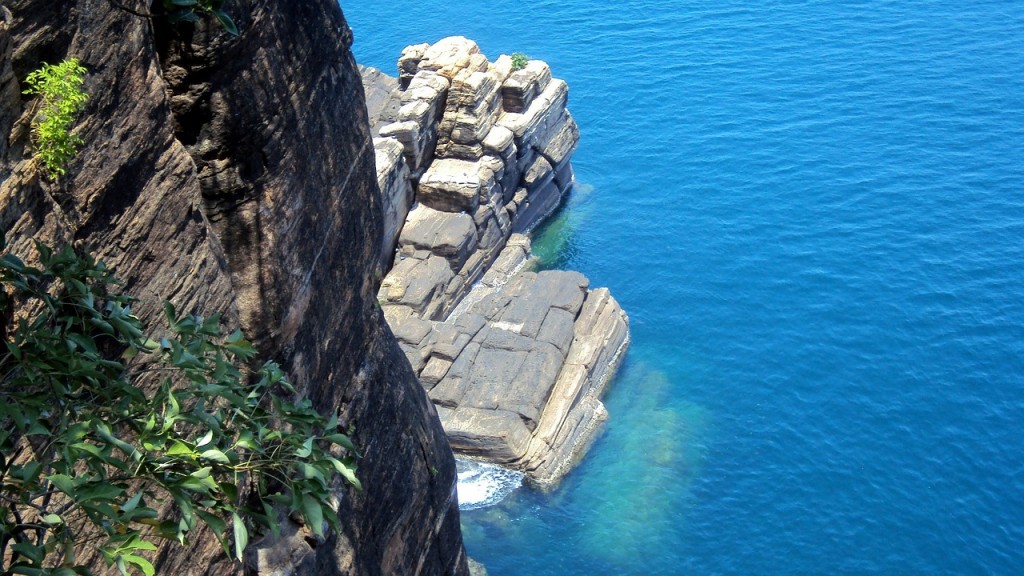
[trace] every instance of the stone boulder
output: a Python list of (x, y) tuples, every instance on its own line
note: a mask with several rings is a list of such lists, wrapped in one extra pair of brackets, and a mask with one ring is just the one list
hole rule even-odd
[(536, 60), (530, 60), (523, 69), (511, 73), (501, 86), (501, 93), (504, 109), (509, 112), (522, 113), (529, 107), (535, 97), (546, 88), (552, 77), (550, 69), (546, 63)]
[(420, 204), (409, 215), (401, 234), (399, 241), (403, 247), (409, 246), (417, 250), (427, 250), (436, 255), (446, 258), (452, 270), (459, 270), (478, 243), (477, 230), (472, 217), (464, 213), (441, 212)]
[[(417, 68), (424, 70), (435, 71), (451, 80), (462, 70), (470, 68), (476, 71), (481, 70), (481, 64), (486, 69), (487, 60), (481, 56), (478, 45), (473, 41), (461, 36), (454, 36), (445, 38), (426, 48), (419, 59)], [(412, 60), (409, 57), (406, 61)]]
[(489, 188), (493, 174), (488, 174), (478, 162), (454, 158), (441, 158), (432, 163), (421, 179), (417, 191), (417, 198), (421, 203), (441, 211), (474, 213), (479, 206), (481, 193)]
[(425, 42), (420, 44), (407, 46), (402, 52), (398, 60), (399, 80), (400, 89), (405, 90), (418, 70), (426, 50), (431, 46)]
[(449, 80), (439, 74), (424, 70), (415, 73), (399, 96), (400, 105), (394, 119), (386, 119), (382, 115), (379, 121), (385, 124), (375, 128), (381, 136), (394, 138), (403, 144), (407, 162), (413, 174), (419, 175), (432, 160), (438, 140), (437, 125), (443, 113), (449, 87)]

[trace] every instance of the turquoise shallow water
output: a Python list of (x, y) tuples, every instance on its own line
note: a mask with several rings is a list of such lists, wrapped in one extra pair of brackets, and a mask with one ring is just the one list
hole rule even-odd
[(520, 488), (499, 505), (462, 513), (467, 547), (495, 576), (519, 574), (1021, 574), (1024, 567), (1024, 2), (641, 1), (395, 2), (343, 4), (360, 62), (392, 71), (402, 46), (458, 33), (476, 39), (489, 58), (519, 50), (546, 60), (571, 87), (570, 107), (581, 127), (583, 141), (574, 160), (579, 184), (566, 205), (534, 241), (547, 266), (581, 270), (598, 286), (609, 286), (632, 317), (633, 345), (606, 402), (612, 418), (587, 460), (551, 495)]

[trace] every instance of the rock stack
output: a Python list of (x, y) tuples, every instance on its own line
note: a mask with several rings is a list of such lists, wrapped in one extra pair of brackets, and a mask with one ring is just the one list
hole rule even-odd
[(530, 244), (525, 234), (557, 207), (574, 182), (570, 160), (580, 133), (567, 108), (568, 88), (564, 81), (552, 77), (548, 64), (534, 59), (517, 71), (508, 55), (489, 62), (472, 40), (452, 36), (436, 43), (408, 46), (400, 56), (398, 82), (372, 69), (363, 70), (370, 120), (374, 126), (377, 168), (385, 213), (385, 236), (381, 250), (382, 270), (386, 270), (378, 297), (390, 326), (437, 409), (455, 452), (523, 470), (539, 483), (555, 482), (585, 450), (606, 413), (599, 399), (628, 342), (628, 319), (606, 289), (589, 290), (589, 281), (578, 273), (563, 271), (529, 272)]

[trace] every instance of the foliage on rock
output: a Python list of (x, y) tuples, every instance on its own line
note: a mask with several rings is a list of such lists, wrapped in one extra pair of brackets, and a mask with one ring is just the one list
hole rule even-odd
[(512, 70), (517, 71), (525, 68), (529, 61), (529, 58), (526, 54), (519, 52), (511, 54), (512, 66)]
[(171, 22), (198, 22), (201, 15), (211, 15), (216, 18), (226, 31), (235, 36), (239, 34), (238, 28), (232, 19), (223, 9), (225, 0), (163, 0), (163, 6)]
[(41, 68), (32, 72), (27, 76), (25, 94), (41, 97), (39, 108), (32, 122), (33, 142), (36, 156), (51, 179), (56, 179), (66, 173), (66, 165), (77, 153), (83, 141), (71, 133), (71, 129), (89, 97), (82, 89), (86, 70), (77, 59), (71, 58), (54, 65), (44, 63)]
[[(185, 543), (201, 521), (211, 528), (226, 553), (240, 560), (252, 534), (277, 532), (278, 507), (302, 518), (314, 535), (323, 537), (326, 524), (335, 527), (338, 520), (331, 502), (341, 476), (359, 489), (355, 471), (356, 450), (348, 436), (338, 430), (338, 417), (323, 418), (306, 399), (292, 400), (297, 395), (275, 362), (250, 369), (256, 350), (236, 331), (223, 338), (219, 319), (179, 313), (168, 303), (164, 307), (170, 334), (157, 340), (149, 339), (131, 309), (133, 298), (115, 291), (116, 281), (104, 264), (67, 247), (57, 252), (37, 242), (39, 269), (8, 253), (0, 259), (0, 329), (4, 345), (0, 353), (0, 574), (87, 574), (80, 557), (83, 548), (96, 549), (124, 575), (130, 572), (155, 573), (149, 556), (160, 537)], [(157, 512), (167, 506), (170, 516)]]

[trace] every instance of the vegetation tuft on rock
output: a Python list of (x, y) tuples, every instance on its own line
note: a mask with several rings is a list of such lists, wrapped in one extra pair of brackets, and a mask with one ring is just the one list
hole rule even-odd
[(35, 153), (50, 178), (55, 180), (66, 173), (66, 165), (77, 153), (82, 143), (82, 139), (70, 133), (76, 119), (89, 97), (82, 89), (86, 70), (77, 59), (71, 58), (54, 65), (44, 63), (41, 68), (30, 73), (25, 80), (27, 87), (23, 94), (40, 96), (39, 108), (32, 122), (32, 130)]
[(511, 54), (512, 64), (512, 70), (517, 71), (525, 68), (529, 61), (529, 58), (526, 54), (519, 52)]

